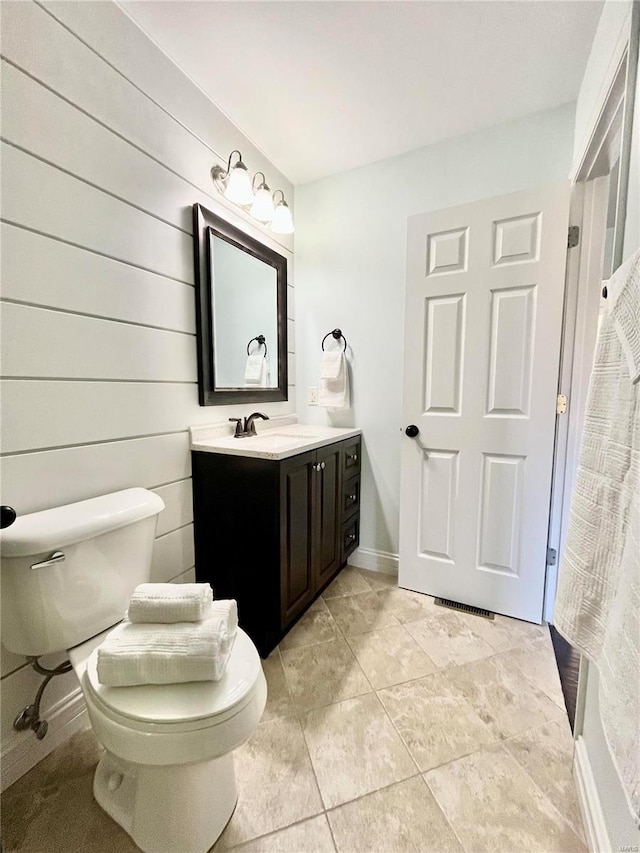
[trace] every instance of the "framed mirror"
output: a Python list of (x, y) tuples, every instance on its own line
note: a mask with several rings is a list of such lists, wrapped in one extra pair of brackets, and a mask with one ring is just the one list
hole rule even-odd
[(282, 401), (287, 399), (287, 262), (286, 258), (196, 203), (193, 209), (199, 392), (200, 405), (221, 405), (236, 402)]

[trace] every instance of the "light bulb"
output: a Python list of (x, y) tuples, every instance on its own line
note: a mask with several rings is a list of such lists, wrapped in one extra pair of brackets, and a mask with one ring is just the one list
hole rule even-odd
[(224, 193), (225, 198), (238, 205), (251, 205), (254, 200), (254, 196), (249, 175), (244, 163), (240, 160), (231, 170), (226, 181), (226, 187)]
[(283, 198), (276, 206), (271, 224), (271, 229), (274, 233), (285, 234), (289, 234), (294, 232), (294, 227), (290, 210), (286, 202)]
[(251, 216), (257, 220), (264, 223), (268, 223), (272, 221), (274, 214), (274, 206), (271, 194), (267, 186), (263, 183), (258, 189), (250, 212)]

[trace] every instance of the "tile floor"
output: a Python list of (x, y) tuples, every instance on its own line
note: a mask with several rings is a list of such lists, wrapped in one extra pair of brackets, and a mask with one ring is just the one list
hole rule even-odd
[[(270, 694), (263, 719), (253, 739), (235, 753), (240, 803), (213, 851), (241, 853), (409, 853), (461, 851), (586, 853), (571, 772), (572, 741), (548, 629), (497, 616), (494, 622), (436, 607), (431, 598), (395, 588), (394, 578), (348, 567), (338, 577), (264, 664)], [(125, 833), (92, 801), (92, 773), (101, 751), (90, 732), (82, 731), (4, 793), (2, 815), (3, 853), (133, 853), (137, 849)]]

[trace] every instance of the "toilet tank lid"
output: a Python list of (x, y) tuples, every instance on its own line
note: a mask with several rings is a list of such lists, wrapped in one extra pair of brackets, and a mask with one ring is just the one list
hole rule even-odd
[(6, 557), (17, 557), (35, 555), (74, 544), (120, 528), (157, 514), (164, 509), (164, 502), (158, 495), (144, 488), (131, 488), (125, 490), (58, 507), (20, 516), (10, 527), (3, 530), (0, 539), (1, 554)]

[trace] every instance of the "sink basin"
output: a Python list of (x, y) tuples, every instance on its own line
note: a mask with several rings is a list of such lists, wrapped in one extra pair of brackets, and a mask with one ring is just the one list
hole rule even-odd
[(250, 439), (253, 443), (272, 447), (287, 446), (298, 443), (304, 443), (323, 437), (321, 432), (305, 432), (293, 429), (289, 430), (266, 430), (254, 437)]
[(242, 439), (242, 441), (250, 441), (254, 444), (274, 446), (290, 445), (294, 439), (300, 440), (302, 436), (289, 436), (282, 434), (277, 434), (264, 434)]
[(318, 432), (286, 431), (278, 431), (274, 430), (272, 433), (266, 432), (259, 437), (267, 437), (270, 435), (274, 437), (283, 437), (297, 439), (313, 439), (322, 437), (322, 434)]

